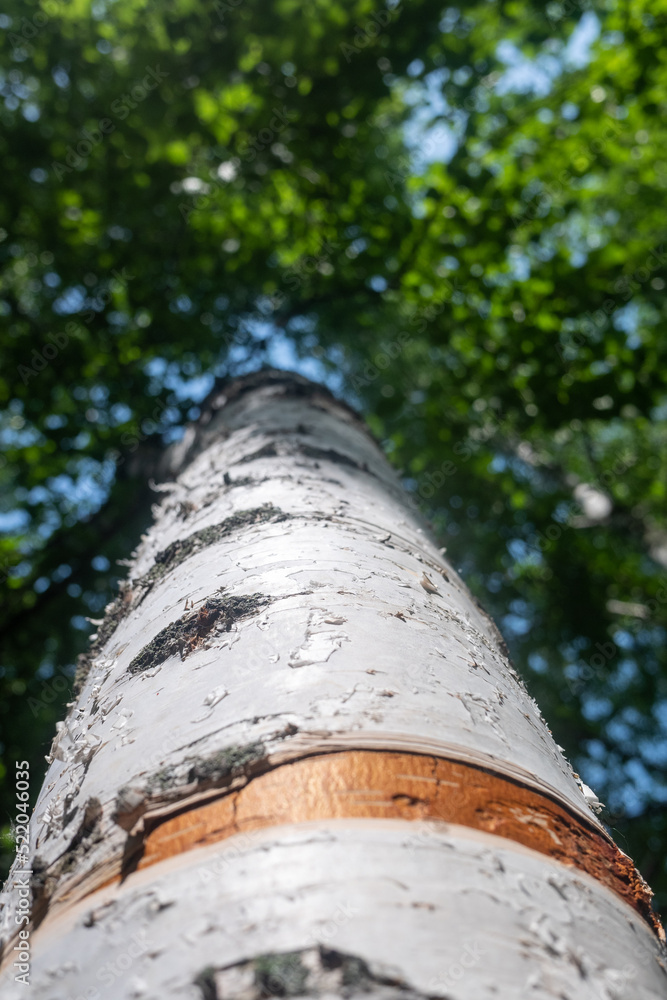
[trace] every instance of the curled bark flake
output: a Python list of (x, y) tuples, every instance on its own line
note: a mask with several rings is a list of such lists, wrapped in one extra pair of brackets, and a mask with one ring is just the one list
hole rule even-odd
[(127, 581), (121, 581), (117, 598), (106, 607), (104, 618), (92, 640), (91, 646), (87, 652), (78, 656), (77, 661), (77, 666), (73, 684), (73, 693), (77, 697), (83, 687), (94, 661), (115, 631), (118, 625), (128, 613), (132, 605), (133, 591), (131, 584)]
[(32, 861), (32, 870), (31, 887), (33, 900), (31, 916), (33, 928), (37, 928), (46, 915), (50, 901), (61, 879), (78, 868), (82, 859), (103, 837), (99, 828), (102, 815), (102, 806), (97, 798), (91, 797), (84, 806), (82, 818), (76, 833), (65, 851), (52, 866), (48, 866), (39, 855), (35, 855)]

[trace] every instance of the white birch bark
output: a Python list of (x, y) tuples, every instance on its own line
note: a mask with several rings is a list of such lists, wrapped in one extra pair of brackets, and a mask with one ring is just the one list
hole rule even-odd
[[(418, 752), (474, 764), (548, 795), (605, 836), (578, 782), (505, 654), (499, 634), (437, 547), (377, 446), (356, 417), (327, 394), (296, 379), (273, 378), (214, 399), (207, 415), (167, 457), (164, 497), (130, 567), (130, 585), (112, 611), (116, 630), (104, 626), (88, 675), (53, 745), (51, 762), (31, 823), (32, 861), (43, 922), (32, 934), (31, 997), (48, 1000), (71, 998), (170, 997), (260, 999), (272, 974), (278, 995), (416, 994), (462, 1000), (524, 996), (655, 1000), (667, 994), (663, 949), (647, 925), (629, 905), (594, 879), (511, 841), (460, 826), (393, 820), (335, 820), (274, 827), (188, 852), (100, 888), (118, 874), (130, 834), (140, 838), (145, 821), (249, 780), (248, 769), (344, 748)], [(16, 903), (10, 877), (0, 913), (7, 956), (16, 942)], [(6, 958), (3, 997), (26, 996), (15, 978)]]

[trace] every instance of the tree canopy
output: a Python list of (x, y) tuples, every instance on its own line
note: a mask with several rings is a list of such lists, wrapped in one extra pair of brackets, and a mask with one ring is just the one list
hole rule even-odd
[(2, 582), (0, 701), (5, 760), (30, 758), (36, 777), (71, 690), (76, 661), (124, 572), (122, 565), (150, 518), (152, 469), (164, 444), (177, 438), (215, 381), (269, 363), (321, 378), (359, 408), (403, 475), (408, 499), (433, 520), (452, 561), (504, 631), (515, 661), (583, 780), (607, 803), (606, 821), (657, 891), (656, 905), (667, 904), (667, 582), (666, 486), (667, 344), (660, 330), (665, 318), (667, 179), (667, 4), (662, 0), (472, 2), (458, 9), (428, 0), (170, 0), (8, 0), (0, 17), (0, 147), (4, 169), (0, 224), (2, 363), (0, 374), (0, 571)]

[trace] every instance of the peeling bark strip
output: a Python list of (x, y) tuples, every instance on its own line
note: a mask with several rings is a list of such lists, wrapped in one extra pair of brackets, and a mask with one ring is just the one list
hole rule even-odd
[(217, 752), (206, 758), (186, 758), (179, 767), (165, 768), (150, 775), (143, 783), (125, 786), (118, 791), (113, 818), (116, 823), (133, 835), (144, 830), (144, 817), (148, 816), (152, 826), (163, 817), (188, 808), (193, 804), (201, 804), (202, 797), (211, 790), (229, 790), (230, 779), (251, 776), (259, 764), (266, 761), (267, 752), (262, 742), (245, 746), (231, 746)]
[[(468, 592), (358, 416), (323, 389), (288, 373), (261, 373), (215, 391), (202, 408), (202, 416), (165, 455), (154, 522), (129, 562), (128, 580), (102, 622), (79, 677), (79, 691), (53, 741), (46, 778), (30, 821), (30, 855), (23, 864), (34, 873), (31, 1000), (94, 996), (112, 963), (111, 988), (103, 997), (196, 997), (195, 981), (213, 989), (218, 973), (261, 956), (274, 965), (286, 954), (322, 975), (320, 945), (363, 962), (375, 978), (367, 992), (387, 992), (381, 981), (406, 983), (421, 999), (514, 1000), (522, 991), (541, 998), (651, 1000), (667, 995), (663, 945), (649, 927), (649, 893), (628, 860), (613, 845), (590, 805), (593, 800), (558, 749), (538, 708), (512, 667), (496, 627)], [(24, 1000), (11, 968), (20, 920), (16, 865), (0, 899), (3, 1000)], [(464, 982), (456, 979), (468, 946), (479, 939), (482, 948)], [(317, 981), (291, 986), (317, 995)]]
[(144, 838), (137, 867), (144, 868), (182, 852), (265, 827), (332, 818), (394, 818), (443, 821), (482, 830), (516, 842), (588, 873), (617, 893), (643, 916), (658, 935), (663, 930), (651, 908), (651, 892), (629, 859), (613, 841), (547, 797), (491, 773), (457, 762), (410, 754), (352, 751), (294, 761), (253, 778), (247, 785), (224, 796), (156, 821)]

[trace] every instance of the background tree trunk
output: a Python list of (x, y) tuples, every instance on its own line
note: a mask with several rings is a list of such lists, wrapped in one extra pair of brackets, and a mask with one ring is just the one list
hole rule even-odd
[[(359, 418), (321, 388), (293, 375), (265, 373), (240, 380), (211, 399), (201, 419), (165, 457), (162, 503), (131, 564), (129, 578), (108, 613), (78, 674), (78, 696), (54, 741), (47, 775), (31, 822), (32, 917), (30, 995), (38, 998), (157, 997), (227, 998), (372, 994), (461, 998), (663, 998), (667, 989), (661, 931), (651, 912), (649, 891), (630, 862), (611, 841), (512, 666), (498, 631), (448, 564)], [(17, 928), (16, 865), (3, 895), (4, 997), (26, 996), (24, 985), (14, 982)]]

